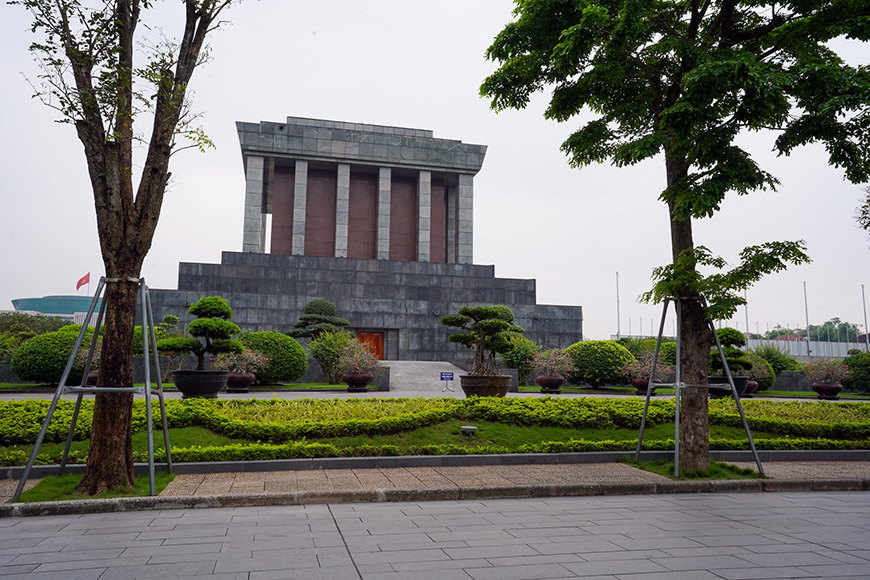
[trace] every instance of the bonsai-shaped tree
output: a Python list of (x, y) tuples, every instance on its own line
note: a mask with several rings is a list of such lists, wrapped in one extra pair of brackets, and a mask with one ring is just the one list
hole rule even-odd
[[(739, 374), (739, 371), (745, 371), (751, 369), (753, 365), (744, 351), (738, 348), (746, 345), (746, 340), (743, 334), (734, 328), (726, 327), (717, 330), (716, 333), (723, 350), (727, 364), (732, 375)], [(713, 349), (710, 354), (710, 366), (711, 374), (715, 374), (724, 375), (724, 370), (721, 358), (713, 342)]]
[(187, 312), (197, 317), (189, 326), (188, 331), (192, 337), (172, 337), (159, 340), (157, 344), (157, 350), (180, 355), (193, 354), (198, 359), (196, 370), (205, 370), (205, 353), (216, 354), (228, 352), (243, 352), (244, 348), (240, 342), (232, 339), (233, 335), (241, 332), (240, 328), (230, 320), (232, 316), (232, 310), (226, 300), (219, 296), (201, 297)]
[(469, 375), (484, 376), (500, 375), (495, 354), (508, 352), (512, 347), (510, 337), (523, 332), (523, 328), (513, 323), (514, 317), (513, 313), (508, 307), (501, 305), (488, 306), (463, 306), (457, 314), (443, 316), (439, 321), (446, 326), (459, 328), (467, 332), (448, 336), (449, 341), (474, 349), (474, 362)]
[(334, 332), (350, 326), (350, 322), (337, 316), (337, 309), (333, 303), (324, 299), (313, 299), (305, 306), (302, 314), (294, 326), (287, 334), (294, 338), (316, 338), (324, 332)]

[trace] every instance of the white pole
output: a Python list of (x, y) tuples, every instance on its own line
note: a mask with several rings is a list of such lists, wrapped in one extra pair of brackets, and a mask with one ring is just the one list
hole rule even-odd
[(616, 299), (617, 321), (617, 339), (621, 338), (620, 337), (620, 312), (619, 289), (619, 273), (617, 270), (616, 275)]
[(870, 331), (868, 331), (867, 316), (867, 312), (865, 296), (864, 291), (864, 284), (862, 284), (861, 287), (864, 318), (864, 326), (865, 334), (864, 332), (865, 342), (864, 340), (865, 348), (865, 352), (870, 352)]
[(810, 345), (810, 336), (808, 316), (807, 295), (806, 287), (806, 283), (804, 280), (803, 285), (805, 304), (806, 330), (807, 328), (807, 356), (809, 357), (811, 352)]

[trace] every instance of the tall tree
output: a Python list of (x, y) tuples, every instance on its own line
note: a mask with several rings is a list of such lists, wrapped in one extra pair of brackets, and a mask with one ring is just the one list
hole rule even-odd
[(856, 209), (855, 218), (859, 226), (870, 234), (870, 186), (863, 188), (866, 195), (862, 204)]
[[(711, 336), (705, 322), (710, 318), (728, 318), (742, 301), (739, 292), (767, 273), (808, 260), (802, 242), (772, 242), (743, 250), (740, 264), (729, 271), (703, 278), (697, 266), (725, 267), (725, 262), (694, 242), (692, 220), (714, 215), (728, 192), (743, 194), (777, 186), (776, 178), (764, 170), (734, 141), (743, 130), (779, 130), (773, 147), (782, 155), (811, 142), (825, 143), (831, 164), (844, 169), (847, 178), (856, 183), (867, 181), (870, 164), (870, 69), (849, 67), (826, 43), (842, 36), (866, 41), (870, 35), (870, 5), (864, 0), (787, 0), (778, 2), (741, 0), (516, 0), (515, 19), (498, 34), (486, 55), (500, 66), (481, 86), (481, 94), (492, 99), (492, 109), (525, 108), (533, 92), (553, 90), (544, 117), (562, 122), (582, 114), (585, 121), (561, 146), (575, 167), (610, 160), (617, 166), (631, 165), (663, 153), (667, 188), (659, 196), (669, 209), (673, 263), (654, 271), (655, 286), (648, 299), (681, 298), (682, 374), (686, 384), (705, 385)], [(681, 432), (681, 467), (708, 469), (707, 389), (684, 390)], [(704, 309), (701, 296), (705, 295), (712, 308)]]
[[(42, 68), (36, 94), (62, 115), (62, 121), (73, 124), (84, 149), (95, 205), (99, 237), (106, 278), (118, 280), (106, 286), (107, 312), (97, 386), (107, 387), (133, 385), (133, 331), (138, 285), (141, 267), (153, 240), (169, 175), (169, 162), (180, 134), (201, 148), (211, 143), (191, 122), (186, 96), (193, 71), (204, 61), (206, 36), (219, 25), (218, 17), (231, 0), (180, 0), (184, 13), (184, 28), (177, 43), (166, 38), (146, 39), (136, 33), (144, 10), (154, 7), (153, 0), (17, 0), (10, 2), (28, 9), (33, 17), (33, 31), (42, 38), (29, 48)], [(101, 393), (96, 396), (90, 449), (85, 473), (78, 490), (88, 495), (133, 484), (131, 429), (132, 393)], [(134, 185), (133, 147), (141, 141), (148, 145), (138, 182)], [(150, 124), (150, 136), (143, 139), (144, 126), (137, 133), (136, 122)], [(145, 64), (133, 64), (142, 55)]]

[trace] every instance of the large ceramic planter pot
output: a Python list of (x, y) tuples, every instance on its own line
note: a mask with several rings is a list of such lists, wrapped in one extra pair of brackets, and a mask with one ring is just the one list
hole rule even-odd
[(490, 397), (504, 397), (510, 389), (511, 383), (511, 377), (507, 375), (460, 375), (460, 385), (467, 398), (471, 396)]
[[(632, 378), (630, 381), (631, 385), (636, 389), (636, 395), (646, 396), (648, 390), (650, 389), (649, 384), (649, 380), (646, 378)], [(655, 385), (653, 385), (650, 393), (651, 397), (656, 395), (655, 389)]]
[(541, 393), (548, 394), (559, 394), (562, 392), (560, 388), (566, 381), (565, 377), (558, 375), (540, 375), (535, 378), (535, 382), (541, 387)]
[(246, 373), (234, 372), (229, 372), (227, 379), (227, 393), (245, 393), (249, 392), (249, 388), (256, 380), (256, 374), (248, 372)]
[(825, 400), (839, 400), (839, 393), (843, 390), (843, 386), (841, 384), (821, 383), (812, 383), (811, 388), (818, 393), (818, 399)]
[[(708, 376), (708, 387), (710, 398), (721, 398), (731, 396), (732, 394), (730, 386), (727, 377), (723, 376)], [(738, 396), (742, 397), (747, 385), (749, 378), (745, 376), (732, 376)]]
[(173, 371), (172, 375), (175, 386), (182, 394), (182, 399), (191, 398), (216, 398), (219, 391), (226, 385), (229, 372), (224, 370), (185, 370), (181, 371)]
[(757, 381), (750, 379), (747, 383), (744, 393), (741, 396), (741, 398), (753, 398), (755, 393), (758, 391), (759, 385)]
[(374, 378), (372, 374), (368, 373), (346, 373), (341, 376), (341, 380), (348, 385), (347, 392), (368, 392), (368, 385)]

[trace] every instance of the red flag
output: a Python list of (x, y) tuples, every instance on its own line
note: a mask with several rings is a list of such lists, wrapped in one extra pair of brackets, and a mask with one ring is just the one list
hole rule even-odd
[(90, 283), (89, 282), (90, 272), (89, 272), (78, 281), (76, 286), (76, 290), (78, 290), (83, 286)]

